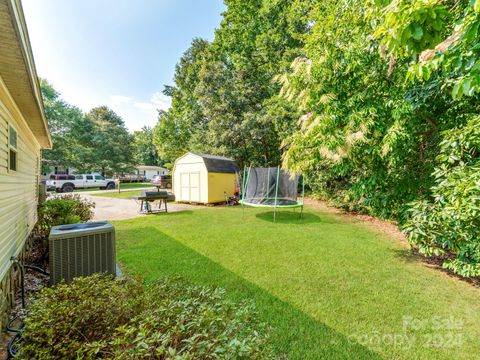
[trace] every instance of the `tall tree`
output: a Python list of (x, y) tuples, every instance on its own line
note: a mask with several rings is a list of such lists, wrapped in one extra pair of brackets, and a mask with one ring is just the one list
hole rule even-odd
[(207, 124), (207, 120), (200, 105), (199, 100), (195, 93), (199, 80), (201, 65), (209, 44), (206, 40), (197, 38), (193, 40), (189, 49), (185, 52), (176, 66), (174, 78), (175, 86), (166, 86), (164, 93), (172, 98), (172, 105), (168, 112), (159, 111), (159, 120), (154, 132), (154, 142), (156, 146), (160, 157), (168, 162), (173, 162), (177, 157), (190, 150), (199, 151), (206, 151), (204, 135)]
[(172, 96), (172, 108), (166, 113), (161, 113), (156, 130), (155, 140), (161, 156), (173, 158), (188, 150), (195, 150), (233, 157), (241, 164), (279, 164), (281, 155), (281, 138), (293, 130), (296, 110), (278, 96), (279, 85), (273, 81), (279, 70), (286, 69), (302, 47), (302, 35), (308, 28), (306, 13), (311, 1), (239, 0), (228, 0), (220, 28), (216, 31), (215, 38), (211, 44), (199, 39), (194, 40), (190, 48), (181, 58), (176, 70), (175, 86), (165, 88), (165, 94)]
[(153, 141), (153, 130), (151, 127), (145, 126), (139, 131), (134, 131), (133, 136), (133, 150), (134, 148), (133, 156), (134, 160), (137, 165), (146, 165), (157, 166), (162, 165), (162, 163), (158, 156), (156, 148)]
[(273, 80), (279, 71), (288, 67), (291, 60), (297, 55), (302, 45), (301, 35), (308, 27), (306, 15), (311, 2), (266, 0), (229, 0), (221, 25), (217, 32), (203, 64), (200, 82), (197, 88), (197, 93), (209, 123), (206, 139), (213, 151), (235, 158), (240, 164), (277, 165), (280, 161), (281, 154), (280, 145), (286, 129), (285, 124), (292, 125), (295, 113), (291, 107), (283, 106), (284, 111), (276, 113), (268, 109), (284, 105), (277, 97), (279, 86)]
[(121, 117), (117, 115), (114, 111), (105, 106), (101, 106), (92, 109), (86, 116), (86, 126), (92, 128), (90, 139), (86, 139), (91, 150), (85, 163), (86, 168), (99, 168), (104, 176), (107, 173), (120, 173), (130, 170), (134, 164), (132, 141), (132, 137), (128, 132)]
[(75, 167), (80, 163), (76, 152), (83, 152), (83, 145), (78, 136), (78, 132), (71, 130), (79, 127), (83, 120), (83, 115), (80, 109), (67, 103), (60, 98), (60, 94), (44, 79), (40, 80), (45, 112), (46, 117), (51, 134), (53, 143), (53, 149), (43, 151), (44, 166), (50, 166), (60, 165), (68, 167)]

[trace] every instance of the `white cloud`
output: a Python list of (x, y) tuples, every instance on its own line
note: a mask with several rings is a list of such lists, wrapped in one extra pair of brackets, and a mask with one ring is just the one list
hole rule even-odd
[(152, 96), (150, 102), (155, 105), (157, 109), (165, 110), (165, 111), (169, 109), (171, 105), (171, 98), (160, 92), (155, 92)]
[(141, 102), (135, 101), (133, 104), (133, 106), (137, 108), (142, 110), (149, 111), (156, 110), (156, 108), (154, 104), (150, 102)]
[(171, 105), (171, 98), (167, 96), (160, 92), (155, 92), (151, 97), (149, 102), (143, 101), (134, 101), (133, 106), (139, 109), (150, 112), (160, 110), (165, 110), (165, 111), (169, 109)]
[(167, 96), (160, 92), (156, 92), (151, 95), (150, 99), (141, 98), (137, 98), (121, 95), (112, 95), (108, 96), (109, 101), (108, 102), (109, 106), (123, 118), (127, 127), (130, 131), (139, 130), (145, 125), (154, 127), (158, 119), (158, 110), (168, 110), (171, 105), (171, 99)]
[(125, 104), (129, 103), (134, 99), (132, 98), (127, 96), (119, 95), (112, 95), (111, 97), (110, 95), (110, 100), (113, 104), (117, 105), (121, 104)]

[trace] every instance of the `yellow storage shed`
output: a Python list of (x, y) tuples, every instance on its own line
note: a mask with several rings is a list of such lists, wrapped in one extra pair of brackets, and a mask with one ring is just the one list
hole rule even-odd
[(225, 195), (229, 197), (233, 196), (237, 188), (238, 168), (237, 164), (231, 159), (225, 157), (188, 152), (176, 160), (173, 169), (173, 190), (177, 201), (209, 204), (223, 202), (225, 201)]

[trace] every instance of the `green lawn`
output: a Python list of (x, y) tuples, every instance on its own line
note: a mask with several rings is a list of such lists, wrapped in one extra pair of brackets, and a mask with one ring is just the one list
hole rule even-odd
[[(122, 190), (119, 194), (118, 191), (114, 192), (110, 192), (98, 193), (92, 194), (92, 196), (97, 196), (114, 198), (129, 199), (130, 199), (135, 196), (140, 196), (141, 193), (145, 191), (146, 190), (139, 190), (123, 191), (123, 188)], [(154, 191), (156, 189), (151, 187), (150, 191)]]
[(272, 223), (272, 213), (264, 209), (246, 209), (243, 220), (241, 208), (216, 207), (176, 213), (162, 214), (115, 222), (117, 233), (118, 259), (127, 273), (139, 274), (149, 280), (168, 275), (179, 275), (196, 283), (225, 287), (228, 291), (228, 296), (237, 301), (248, 299), (255, 301), (260, 317), (272, 326), (271, 340), (277, 352), (293, 359), (382, 359), (471, 359), (480, 353), (480, 291), (435, 269), (431, 269), (411, 258), (399, 242), (358, 222), (307, 207), (304, 220), (299, 220), (290, 212), (281, 212), (278, 223)]

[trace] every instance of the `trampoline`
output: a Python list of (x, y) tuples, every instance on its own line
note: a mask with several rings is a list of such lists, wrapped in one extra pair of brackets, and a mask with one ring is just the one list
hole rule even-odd
[(250, 167), (244, 169), (242, 184), (242, 194), (240, 202), (242, 206), (273, 208), (274, 212), (274, 221), (276, 221), (276, 212), (277, 208), (289, 208), (293, 209), (300, 208), (300, 217), (303, 217), (304, 195), (304, 186), (303, 177), (301, 177), (302, 182), (301, 189), (301, 199), (298, 198), (298, 191), (300, 176), (293, 174), (278, 167), (260, 168), (254, 168)]

